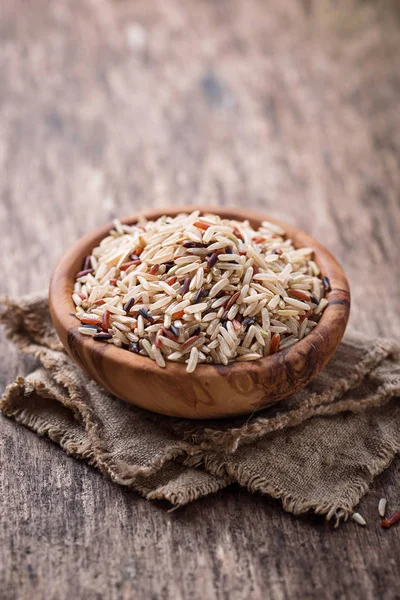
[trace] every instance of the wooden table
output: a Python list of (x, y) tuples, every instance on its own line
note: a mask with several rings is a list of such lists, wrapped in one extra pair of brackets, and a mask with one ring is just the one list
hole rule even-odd
[[(0, 10), (0, 213), (1, 293), (18, 294), (44, 287), (59, 256), (86, 230), (141, 207), (202, 202), (253, 207), (300, 226), (325, 243), (345, 266), (353, 293), (352, 324), (373, 335), (400, 335), (399, 300), (400, 70), (400, 9), (397, 1), (251, 0), (61, 0), (57, 2), (2, 0)], [(350, 522), (337, 531), (317, 517), (295, 518), (283, 512), (278, 503), (233, 487), (172, 513), (121, 488), (22, 427), (1, 418), (1, 464), (0, 595), (2, 599), (178, 599), (400, 598), (399, 576), (400, 530), (382, 531), (377, 520), (377, 501), (384, 495), (392, 507), (399, 506), (400, 460), (378, 479), (359, 509), (369, 522), (365, 530)], [(32, 366), (30, 359), (23, 358), (1, 337), (0, 386)]]

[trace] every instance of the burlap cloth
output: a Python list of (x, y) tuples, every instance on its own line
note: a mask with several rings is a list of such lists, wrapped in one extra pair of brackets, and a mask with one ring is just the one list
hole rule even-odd
[(21, 376), (7, 388), (0, 405), (3, 413), (57, 443), (71, 455), (88, 461), (117, 483), (133, 488), (148, 499), (165, 499), (177, 507), (220, 489), (234, 481), (252, 492), (259, 492), (280, 499), (285, 509), (297, 514), (311, 510), (339, 520), (348, 516), (363, 494), (367, 492), (374, 477), (387, 467), (400, 448), (400, 394), (400, 346), (391, 340), (371, 339), (348, 333), (334, 357), (318, 378), (303, 391), (252, 417), (213, 421), (194, 421), (158, 416), (128, 405), (107, 393), (83, 373), (64, 352), (52, 326), (45, 294), (20, 298), (15, 301), (2, 299), (0, 317), (11, 340), (25, 353), (37, 355), (39, 367), (27, 376)]

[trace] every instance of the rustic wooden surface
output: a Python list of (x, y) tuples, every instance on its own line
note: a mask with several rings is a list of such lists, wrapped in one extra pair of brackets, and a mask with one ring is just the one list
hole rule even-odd
[[(203, 202), (252, 207), (297, 225), (325, 243), (345, 266), (353, 291), (352, 323), (367, 332), (382, 335), (400, 335), (399, 298), (400, 70), (400, 12), (397, 0), (312, 1), (216, 0), (61, 0), (57, 2), (2, 0), (0, 8), (0, 216), (1, 292), (16, 294), (43, 288), (59, 256), (84, 232), (116, 216), (150, 206)], [(233, 488), (172, 513), (109, 482), (89, 467), (65, 456), (57, 447), (2, 418), (0, 444), (1, 465), (0, 590), (1, 599), (127, 598), (184, 599), (399, 598), (400, 530), (382, 531), (377, 523), (377, 499), (387, 497), (391, 508), (399, 507), (400, 460), (382, 475), (359, 507), (369, 523), (365, 530), (351, 523), (336, 531), (316, 517), (295, 518), (282, 512), (279, 503)], [(32, 365), (28, 359), (18, 359), (12, 346), (1, 337), (1, 386)]]

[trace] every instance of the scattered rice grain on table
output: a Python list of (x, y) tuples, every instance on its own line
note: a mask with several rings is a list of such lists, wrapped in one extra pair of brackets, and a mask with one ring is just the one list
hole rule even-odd
[(127, 225), (114, 221), (114, 227), (84, 261), (81, 271), (77, 273), (72, 299), (81, 325), (77, 331), (102, 343), (109, 343), (155, 360), (160, 367), (165, 367), (167, 361), (186, 363), (187, 372), (192, 372), (200, 363), (227, 364), (236, 361), (252, 361), (291, 347), (310, 333), (317, 324), (328, 303), (324, 294), (331, 290), (329, 280), (319, 272), (310, 248), (296, 249), (283, 230), (266, 220), (255, 231), (248, 222), (223, 219), (214, 214), (201, 215), (196, 211), (189, 215), (185, 214)]
[(358, 524), (362, 526), (366, 526), (367, 524), (365, 520), (361, 514), (357, 512), (354, 512), (352, 515), (352, 519)]
[(385, 517), (387, 501), (386, 498), (382, 498), (379, 500), (378, 509), (379, 515), (383, 518)]

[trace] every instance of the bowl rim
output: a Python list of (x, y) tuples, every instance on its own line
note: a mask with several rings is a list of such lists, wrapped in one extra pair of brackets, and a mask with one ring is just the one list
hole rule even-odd
[[(186, 373), (186, 364), (166, 361), (167, 365), (163, 370), (154, 361), (147, 357), (133, 353), (113, 345), (97, 342), (89, 336), (84, 336), (77, 331), (81, 323), (75, 316), (75, 306), (72, 300), (73, 276), (79, 269), (88, 250), (94, 248), (108, 233), (113, 227), (113, 222), (109, 222), (85, 234), (66, 251), (57, 264), (51, 277), (49, 289), (49, 303), (52, 320), (64, 346), (75, 361), (80, 351), (71, 353), (69, 346), (73, 345), (76, 350), (80, 346), (102, 361), (106, 360), (111, 364), (119, 365), (123, 364), (133, 370), (163, 371), (165, 376), (185, 378), (194, 376), (206, 380), (216, 374), (233, 374), (249, 370), (263, 372), (284, 355), (286, 363), (297, 354), (306, 354), (311, 346), (324, 353), (325, 338), (321, 333), (322, 329), (336, 324), (335, 336), (336, 342), (326, 353), (321, 368), (326, 364), (333, 354), (346, 328), (350, 310), (350, 288), (342, 267), (332, 255), (323, 245), (301, 229), (268, 215), (245, 209), (206, 205), (184, 205), (144, 210), (119, 219), (122, 224), (131, 224), (144, 217), (153, 220), (163, 215), (173, 216), (198, 210), (202, 213), (213, 213), (225, 218), (240, 220), (247, 220), (256, 225), (262, 221), (268, 221), (283, 228), (287, 238), (300, 237), (303, 243), (297, 247), (312, 247), (315, 252), (315, 261), (321, 270), (322, 275), (326, 275), (330, 281), (331, 289), (327, 294), (328, 303), (317, 326), (304, 338), (289, 348), (251, 362), (232, 362), (227, 365), (203, 364), (198, 365), (193, 373)], [(78, 268), (72, 270), (74, 262)], [(81, 360), (81, 367), (85, 366)]]

